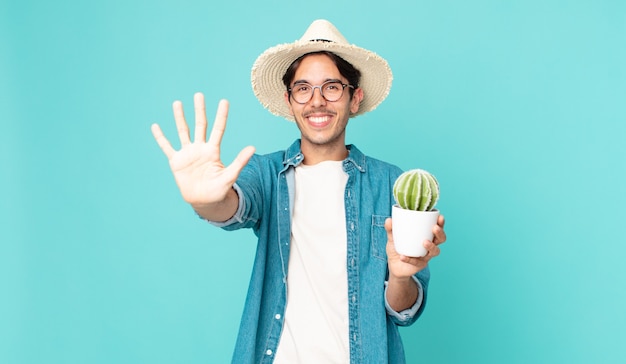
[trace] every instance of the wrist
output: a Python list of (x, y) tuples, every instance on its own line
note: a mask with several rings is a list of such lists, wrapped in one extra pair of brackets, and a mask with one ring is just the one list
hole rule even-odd
[(397, 276), (390, 272), (389, 274), (388, 281), (389, 283), (400, 284), (405, 284), (409, 283), (413, 281), (412, 276)]
[(223, 222), (228, 220), (236, 213), (239, 204), (238, 195), (233, 188), (228, 192), (225, 199), (218, 201), (208, 203), (204, 202), (197, 202), (189, 203), (190, 205), (198, 215), (207, 220), (215, 222)]

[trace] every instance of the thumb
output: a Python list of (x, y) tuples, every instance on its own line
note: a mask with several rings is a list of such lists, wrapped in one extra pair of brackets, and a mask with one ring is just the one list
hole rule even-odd
[(226, 169), (229, 176), (233, 181), (237, 179), (241, 171), (249, 161), (252, 156), (255, 152), (255, 147), (251, 146), (247, 146), (238, 153), (237, 157), (233, 161)]
[(393, 242), (392, 223), (392, 219), (390, 218), (388, 218), (385, 220), (384, 227), (387, 233), (387, 238), (388, 242), (394, 243)]

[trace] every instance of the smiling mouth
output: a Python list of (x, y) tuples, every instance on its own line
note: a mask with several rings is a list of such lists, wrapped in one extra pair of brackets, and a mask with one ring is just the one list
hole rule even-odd
[(331, 116), (329, 115), (325, 115), (323, 116), (310, 116), (306, 118), (312, 123), (315, 124), (323, 124), (328, 122), (331, 120)]
[(324, 126), (331, 122), (336, 113), (332, 112), (328, 110), (316, 110), (305, 114), (304, 116), (308, 121), (311, 124), (319, 127)]

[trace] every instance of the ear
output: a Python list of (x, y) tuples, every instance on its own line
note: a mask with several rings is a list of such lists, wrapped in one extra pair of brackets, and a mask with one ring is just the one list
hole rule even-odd
[(350, 109), (351, 113), (354, 114), (359, 111), (360, 103), (362, 102), (364, 95), (363, 96), (363, 91), (359, 86), (354, 92), (351, 100)]
[(290, 115), (294, 115), (291, 104), (290, 99), (289, 93), (286, 91), (285, 90), (284, 97), (285, 103), (286, 103), (289, 109), (290, 113)]

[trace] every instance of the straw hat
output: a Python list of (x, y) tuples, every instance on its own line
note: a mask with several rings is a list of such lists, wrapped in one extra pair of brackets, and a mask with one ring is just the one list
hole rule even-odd
[(290, 113), (289, 109), (284, 100), (285, 86), (282, 81), (283, 76), (290, 65), (299, 57), (310, 52), (329, 51), (339, 56), (357, 68), (361, 73), (360, 87), (363, 89), (364, 97), (357, 112), (351, 116), (361, 115), (374, 109), (386, 98), (390, 90), (393, 76), (387, 61), (375, 53), (349, 43), (341, 34), (333, 24), (326, 20), (315, 20), (309, 27), (301, 38), (293, 43), (281, 44), (268, 49), (258, 57), (252, 68), (251, 75), (251, 80), (254, 93), (264, 107), (274, 114), (293, 121), (293, 117)]

